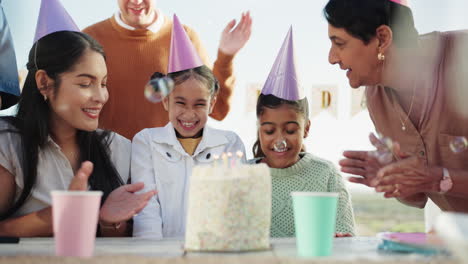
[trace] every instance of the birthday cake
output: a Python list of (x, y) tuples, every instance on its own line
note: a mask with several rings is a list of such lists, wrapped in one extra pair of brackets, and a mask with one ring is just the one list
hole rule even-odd
[(271, 212), (271, 179), (269, 169), (265, 164), (251, 165), (239, 165), (231, 166), (215, 164), (211, 166), (199, 166), (194, 168), (192, 172), (189, 195), (189, 201), (185, 242), (185, 249), (189, 251), (239, 251), (262, 250), (269, 248)]

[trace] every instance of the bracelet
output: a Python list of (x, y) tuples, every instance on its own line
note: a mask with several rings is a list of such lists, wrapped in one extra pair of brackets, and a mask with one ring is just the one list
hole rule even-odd
[(103, 224), (102, 222), (99, 222), (100, 227), (103, 229), (109, 229), (118, 230), (120, 228), (121, 224), (121, 222), (115, 223), (113, 223), (110, 225)]
[(451, 178), (450, 174), (447, 168), (442, 168), (443, 174), (443, 176), (439, 184), (439, 192), (440, 194), (444, 194), (451, 190), (453, 186), (453, 182)]

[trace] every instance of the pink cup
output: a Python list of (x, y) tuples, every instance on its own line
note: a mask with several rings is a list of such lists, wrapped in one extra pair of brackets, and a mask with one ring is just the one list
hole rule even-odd
[(51, 191), (52, 199), (53, 231), (54, 232), (55, 250), (57, 256), (65, 256), (88, 257), (93, 256), (94, 247), (99, 213), (100, 203), (102, 195), (102, 191)]

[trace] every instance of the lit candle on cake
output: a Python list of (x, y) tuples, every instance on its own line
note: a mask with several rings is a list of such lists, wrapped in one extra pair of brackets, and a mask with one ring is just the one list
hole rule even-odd
[(213, 156), (214, 160), (213, 166), (216, 168), (218, 164), (220, 156), (219, 158), (219, 155), (214, 154)]
[(223, 166), (226, 167), (228, 166), (228, 157), (226, 153), (223, 153), (221, 157), (222, 157), (223, 162)]
[(236, 166), (240, 165), (239, 164), (239, 160), (242, 165), (242, 161), (243, 155), (244, 155), (242, 151), (237, 151), (236, 154), (237, 158), (236, 159)]
[(229, 168), (235, 167), (234, 166), (234, 161), (233, 156), (231, 152), (228, 152), (227, 155), (228, 160), (228, 164)]

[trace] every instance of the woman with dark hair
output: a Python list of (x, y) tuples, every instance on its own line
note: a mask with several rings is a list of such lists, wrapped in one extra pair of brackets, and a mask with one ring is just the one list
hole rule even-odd
[(144, 184), (124, 185), (129, 179), (131, 143), (118, 134), (107, 131), (97, 130), (99, 114), (109, 97), (106, 85), (107, 73), (104, 53), (101, 46), (89, 36), (79, 32), (61, 31), (47, 35), (36, 42), (31, 49), (27, 66), (29, 70), (20, 99), (17, 116), (0, 118), (0, 183), (2, 190), (0, 197), (0, 235), (25, 237), (36, 236), (50, 236), (52, 232), (50, 191), (67, 189), (94, 190), (103, 190), (102, 204), (99, 217), (100, 235), (109, 236), (116, 236), (132, 234), (126, 221), (141, 210), (155, 193), (154, 191), (141, 194), (133, 193), (142, 189)]
[(430, 197), (442, 210), (468, 212), (468, 192), (465, 187), (468, 183), (468, 152), (459, 153), (455, 150), (450, 151), (450, 143), (459, 138), (468, 138), (468, 115), (462, 98), (466, 98), (467, 64), (468, 54), (465, 50), (468, 34), (462, 31), (444, 32), (435, 32), (419, 36), (414, 24), (412, 12), (405, 0), (330, 0), (324, 8), (324, 14), (329, 24), (329, 36), (332, 45), (329, 54), (330, 64), (338, 64), (346, 73), (351, 87), (356, 88), (366, 86), (365, 96), (369, 112), (377, 131), (384, 136), (392, 139), (396, 143), (388, 147), (393, 151), (394, 159), (390, 164), (380, 164), (365, 151), (344, 151), (345, 160), (339, 161), (343, 172), (358, 175), (350, 181), (375, 187), (378, 192), (384, 192), (386, 197), (396, 197), (403, 203), (422, 208)]

